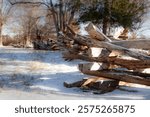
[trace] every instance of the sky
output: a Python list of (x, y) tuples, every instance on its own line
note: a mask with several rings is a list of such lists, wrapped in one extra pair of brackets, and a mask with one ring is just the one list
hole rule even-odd
[(150, 19), (149, 21), (150, 17), (150, 11), (145, 18), (145, 23), (144, 21), (143, 25), (141, 29), (139, 29), (139, 33), (140, 33), (146, 36), (146, 37), (150, 37)]

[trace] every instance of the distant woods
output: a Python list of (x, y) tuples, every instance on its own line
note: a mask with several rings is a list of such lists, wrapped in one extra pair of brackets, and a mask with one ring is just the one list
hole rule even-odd
[(7, 1), (9, 0), (0, 0), (0, 46), (2, 46), (2, 33), (4, 25), (6, 25), (7, 22), (11, 16), (10, 12), (11, 14), (11, 6), (9, 2)]
[[(107, 35), (115, 28), (119, 27), (123, 27), (126, 32), (135, 30), (140, 27), (140, 25), (143, 21), (143, 17), (147, 12), (149, 3), (148, 0), (143, 0), (142, 2), (139, 0), (0, 0), (0, 37), (0, 43), (2, 46), (2, 32), (4, 24), (8, 23), (9, 26), (10, 20), (13, 25), (10, 29), (13, 34), (13, 39), (19, 39), (17, 43), (21, 43), (24, 46), (30, 45), (30, 43), (36, 40), (40, 40), (57, 39), (62, 31), (65, 34), (68, 30), (67, 26), (74, 27), (81, 23), (90, 21), (99, 27), (102, 32)], [(3, 13), (5, 7), (8, 9), (6, 13)], [(5, 17), (9, 16), (12, 18)]]

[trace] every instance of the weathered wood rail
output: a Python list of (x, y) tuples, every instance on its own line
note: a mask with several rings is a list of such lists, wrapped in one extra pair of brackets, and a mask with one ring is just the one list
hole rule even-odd
[[(120, 41), (113, 40), (109, 38), (98, 30), (97, 27), (90, 23), (88, 27), (86, 29), (89, 35), (87, 36), (83, 36), (76, 34), (68, 25), (68, 29), (72, 35), (70, 36), (63, 35), (65, 39), (69, 41), (71, 40), (74, 42), (70, 47), (72, 48), (67, 49), (67, 52), (63, 53), (63, 57), (67, 60), (79, 59), (90, 62), (94, 62), (101, 63), (100, 68), (101, 69), (95, 70), (91, 70), (89, 66), (90, 65), (80, 64), (79, 66), (79, 70), (84, 74), (89, 75), (94, 77), (92, 78), (91, 78), (70, 84), (65, 83), (65, 86), (71, 87), (76, 86), (81, 87), (85, 87), (85, 86), (91, 89), (91, 88), (98, 89), (105, 92), (113, 91), (113, 90), (119, 86), (119, 81), (125, 81), (123, 82), (133, 83), (150, 86), (150, 74), (141, 72), (143, 69), (150, 68), (150, 57), (148, 51), (146, 53), (142, 51), (135, 51), (129, 48), (139, 49), (143, 50), (141, 49), (149, 50), (150, 48), (150, 40), (146, 40)], [(91, 48), (92, 47), (102, 48), (106, 50), (105, 52), (101, 53), (98, 57), (94, 57), (88, 53), (81, 52)], [(100, 78), (103, 78), (103, 82), (107, 82), (104, 86), (101, 82)], [(127, 59), (123, 58), (123, 56), (127, 56), (131, 58), (132, 59)], [(117, 50), (117, 54), (112, 56), (111, 53), (116, 52)], [(81, 49), (82, 47), (87, 48), (85, 49)], [(99, 82), (98, 85), (97, 86), (97, 82)], [(111, 87), (114, 86), (113, 88)]]

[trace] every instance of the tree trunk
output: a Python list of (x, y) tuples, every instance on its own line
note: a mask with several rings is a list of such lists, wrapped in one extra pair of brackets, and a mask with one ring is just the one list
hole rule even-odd
[(105, 0), (104, 3), (104, 11), (103, 24), (103, 29), (102, 29), (104, 34), (107, 35), (108, 29), (109, 29), (110, 19), (110, 12), (111, 12), (109, 0)]
[(51, 10), (52, 14), (55, 27), (57, 35), (58, 38), (59, 34), (59, 30), (58, 21), (56, 17), (56, 13), (57, 14), (54, 7), (52, 0), (50, 0)]
[(68, 25), (70, 25), (74, 17), (75, 11), (75, 9), (72, 9), (70, 19), (69, 17)]
[[(4, 26), (2, 25), (2, 22), (0, 26), (0, 46), (3, 46), (3, 37), (2, 37), (2, 26)], [(1, 21), (0, 21), (1, 22)]]
[(0, 46), (3, 46), (2, 41), (3, 43), (2, 39), (3, 40), (2, 38), (2, 34), (0, 29)]
[(103, 20), (103, 32), (106, 36), (107, 35), (108, 25), (108, 19), (106, 15)]
[(63, 9), (62, 11), (63, 4), (62, 0), (59, 0), (59, 27), (61, 32), (63, 29)]

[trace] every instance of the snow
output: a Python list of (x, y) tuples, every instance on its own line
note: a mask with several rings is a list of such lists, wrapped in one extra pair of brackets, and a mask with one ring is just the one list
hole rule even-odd
[[(7, 47), (1, 47), (0, 50), (0, 99), (112, 99), (116, 100), (125, 99), (150, 99), (150, 87), (141, 85), (135, 85), (132, 84), (124, 87), (125, 89), (136, 90), (132, 92), (117, 90), (116, 90), (112, 92), (100, 95), (96, 95), (91, 92), (93, 91), (85, 92), (84, 92), (78, 88), (65, 88), (63, 85), (64, 82), (73, 82), (83, 79), (81, 78), (89, 77), (79, 72), (78, 67), (78, 63), (83, 63), (83, 61), (76, 60), (74, 61), (69, 62), (65, 61), (62, 57), (61, 52), (55, 51), (56, 52), (50, 51), (44, 51), (38, 50), (26, 49)], [(148, 69), (147, 72), (149, 71)]]
[(120, 28), (117, 28), (113, 36), (115, 38), (113, 39), (118, 39), (118, 38), (123, 31), (125, 29), (122, 27), (118, 27)]
[(84, 24), (82, 23), (79, 25), (80, 29), (79, 27), (80, 31), (79, 29), (79, 34), (84, 36), (89, 35), (87, 31), (86, 32), (85, 27), (89, 26), (88, 25), (88, 23)]
[(91, 53), (92, 51), (91, 55), (92, 53), (92, 57), (98, 57), (100, 55), (103, 48), (101, 48), (91, 47)]

